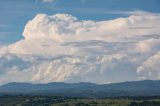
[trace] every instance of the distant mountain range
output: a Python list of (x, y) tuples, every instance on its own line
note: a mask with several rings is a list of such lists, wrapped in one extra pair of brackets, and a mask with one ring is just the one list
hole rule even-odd
[(15, 83), (17, 82), (10, 83), (0, 86), (0, 94), (2, 95), (7, 94), (16, 95), (20, 94), (35, 95), (52, 95), (59, 96), (78, 97), (85, 97), (98, 98), (113, 97), (132, 96), (160, 96), (160, 82), (159, 80), (153, 81), (155, 80), (143, 80), (145, 81), (141, 81), (123, 82), (119, 83), (103, 84), (85, 83), (86, 82), (76, 83), (72, 83), (56, 82), (45, 84), (40, 84), (22, 83)]

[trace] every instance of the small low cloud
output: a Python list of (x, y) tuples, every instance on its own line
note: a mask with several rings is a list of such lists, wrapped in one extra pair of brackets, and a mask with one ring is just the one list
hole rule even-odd
[(57, 1), (55, 0), (41, 0), (42, 2), (47, 3), (51, 3)]

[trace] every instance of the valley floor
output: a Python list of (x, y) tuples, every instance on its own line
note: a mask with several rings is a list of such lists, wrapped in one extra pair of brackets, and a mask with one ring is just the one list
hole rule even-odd
[(110, 98), (101, 99), (77, 98), (68, 97), (64, 97), (46, 96), (29, 96), (17, 95), (19, 96), (3, 95), (5, 96), (0, 96), (0, 106), (160, 106), (160, 97), (139, 97), (135, 98), (125, 97), (126, 98), (122, 97), (109, 99)]

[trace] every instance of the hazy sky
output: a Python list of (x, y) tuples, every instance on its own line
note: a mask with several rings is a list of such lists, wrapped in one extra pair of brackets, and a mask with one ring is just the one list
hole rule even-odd
[(103, 83), (127, 81), (150, 79), (155, 80), (160, 79), (160, 11), (160, 0), (0, 0), (0, 84), (11, 82), (21, 82), (44, 83), (59, 81), (62, 82), (88, 82)]

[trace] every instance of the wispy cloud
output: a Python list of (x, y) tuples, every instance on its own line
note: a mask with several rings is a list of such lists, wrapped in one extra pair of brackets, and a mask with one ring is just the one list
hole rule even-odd
[(42, 2), (47, 3), (51, 3), (57, 1), (55, 0), (41, 0)]
[(81, 2), (83, 5), (86, 1), (87, 0), (81, 0)]
[(111, 11), (109, 12), (108, 10), (108, 13), (115, 14), (120, 14), (133, 15), (152, 15), (150, 14), (154, 15), (157, 15), (159, 13), (155, 13), (141, 10), (133, 10), (129, 11), (117, 10), (113, 10), (115, 11)]

